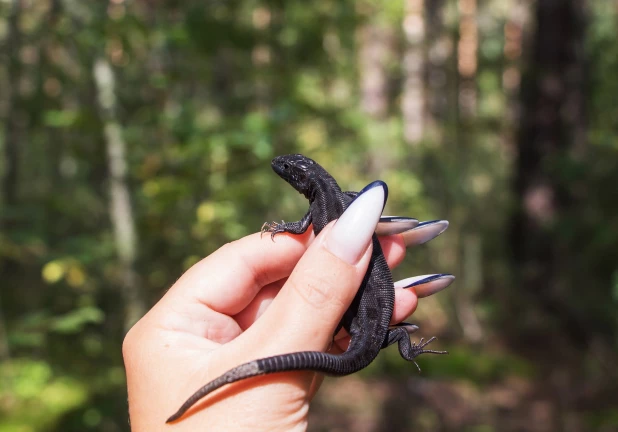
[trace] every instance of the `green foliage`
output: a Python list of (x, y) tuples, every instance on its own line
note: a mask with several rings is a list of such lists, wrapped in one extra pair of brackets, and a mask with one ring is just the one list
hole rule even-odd
[(55, 374), (47, 362), (22, 358), (0, 364), (0, 382), (4, 385), (0, 386), (0, 412), (1, 416), (0, 432), (27, 432), (41, 430), (51, 430), (61, 416), (71, 410), (81, 405), (86, 401), (88, 393), (88, 387), (87, 383), (74, 377)]
[[(106, 58), (114, 68), (116, 105), (114, 113), (126, 144), (124, 159), (137, 239), (134, 263), (144, 304), (153, 305), (186, 269), (225, 243), (257, 231), (265, 220), (299, 220), (307, 203), (270, 171), (269, 162), (274, 155), (302, 151), (333, 172), (344, 189), (357, 190), (378, 177), (388, 182), (390, 193), (386, 213), (413, 216), (422, 220), (447, 218), (452, 226), (442, 238), (411, 252), (395, 274), (400, 278), (432, 272), (456, 273), (459, 281), (430, 308), (421, 300), (417, 315), (450, 337), (439, 342), (451, 355), (419, 360), (424, 377), (471, 381), (483, 386), (514, 376), (539, 384), (540, 393), (560, 379), (543, 376), (565, 354), (559, 350), (524, 351), (512, 334), (531, 324), (547, 330), (540, 339), (563, 344), (571, 363), (556, 365), (557, 377), (569, 370), (569, 383), (584, 381), (581, 370), (596, 376), (581, 393), (607, 385), (593, 354), (580, 355), (581, 347), (562, 342), (552, 314), (538, 310), (537, 298), (510, 284), (522, 269), (510, 268), (510, 255), (518, 240), (509, 237), (510, 219), (517, 204), (513, 184), (516, 137), (521, 108), (517, 89), (527, 84), (518, 81), (531, 58), (505, 55), (513, 43), (525, 50), (534, 3), (517, 6), (505, 0), (481, 2), (425, 1), (423, 40), (419, 60), (425, 133), (418, 142), (406, 143), (401, 109), (406, 78), (404, 21), (411, 2), (351, 1), (280, 2), (242, 1), (132, 2), (81, 2), (44, 0), (25, 2), (20, 22), (21, 42), (17, 55), (9, 50), (9, 2), (0, 2), (0, 113), (5, 132), (0, 137), (2, 186), (0, 216), (0, 326), (1, 355), (4, 344), (9, 354), (0, 364), (0, 432), (67, 430), (128, 430), (120, 348), (124, 332), (123, 264), (119, 262), (110, 205), (110, 159), (106, 146), (105, 116), (98, 105), (93, 66), (97, 58)], [(546, 154), (543, 159), (550, 177), (581, 204), (557, 216), (552, 231), (560, 242), (557, 277), (547, 289), (570, 293), (562, 299), (613, 355), (618, 335), (618, 193), (618, 103), (618, 29), (615, 3), (590, 2), (584, 50), (587, 56), (585, 98), (588, 109), (586, 146), (577, 156)], [(385, 53), (383, 86), (367, 87), (360, 34), (370, 26), (385, 30), (389, 36), (378, 54)], [(462, 4), (476, 3), (477, 66), (471, 78), (458, 75)], [(459, 341), (467, 337), (462, 311), (467, 301), (483, 329), (501, 342), (498, 352), (483, 342), (474, 349)], [(414, 366), (401, 360), (393, 347), (363, 374), (370, 377), (414, 375)], [(586, 416), (590, 428), (615, 427), (616, 411), (600, 407)], [(9, 126), (14, 124), (18, 150), (15, 180), (7, 179)], [(388, 107), (377, 116), (362, 109), (361, 99), (384, 91)], [(534, 311), (527, 317), (505, 315), (514, 303)], [(478, 240), (479, 262), (473, 262), (466, 241), (471, 238)], [(476, 107), (466, 114), (465, 91), (474, 93)], [(19, 77), (11, 76), (12, 61), (20, 67)], [(501, 330), (493, 324), (506, 321)]]
[(81, 332), (87, 324), (99, 323), (103, 322), (104, 316), (101, 310), (94, 307), (84, 307), (77, 309), (75, 309), (68, 313), (60, 316), (55, 317), (49, 325), (51, 331), (64, 334), (73, 334)]
[(43, 123), (48, 126), (58, 128), (64, 128), (74, 126), (78, 118), (78, 113), (74, 111), (64, 110), (65, 111), (57, 110), (51, 110), (44, 113)]
[(594, 413), (587, 415), (587, 424), (591, 429), (596, 430), (609, 430), (614, 429), (618, 427), (618, 410), (614, 408), (607, 408), (609, 409), (600, 410)]

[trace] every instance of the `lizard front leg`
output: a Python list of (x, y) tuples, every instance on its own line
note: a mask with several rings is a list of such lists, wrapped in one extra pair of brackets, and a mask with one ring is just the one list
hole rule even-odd
[(312, 221), (311, 210), (309, 210), (303, 217), (300, 221), (287, 223), (283, 221), (281, 223), (275, 222), (265, 222), (261, 229), (261, 234), (267, 233), (271, 233), (271, 239), (273, 239), (276, 234), (280, 233), (285, 232), (293, 234), (303, 234), (308, 228)]

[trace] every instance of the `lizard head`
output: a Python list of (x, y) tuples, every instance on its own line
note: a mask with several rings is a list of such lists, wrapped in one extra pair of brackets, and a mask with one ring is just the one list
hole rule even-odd
[(315, 161), (300, 154), (293, 154), (289, 155), (276, 156), (272, 161), (272, 169), (282, 178), (295, 188), (298, 192), (304, 194), (308, 199), (313, 177), (317, 174), (316, 170), (320, 170), (320, 166)]

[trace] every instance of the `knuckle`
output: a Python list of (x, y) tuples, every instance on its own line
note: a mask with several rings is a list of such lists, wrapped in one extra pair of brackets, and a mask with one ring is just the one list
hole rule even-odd
[(302, 299), (309, 305), (316, 309), (326, 309), (339, 308), (343, 306), (343, 301), (341, 293), (341, 287), (334, 282), (338, 280), (337, 275), (323, 275), (317, 274), (313, 271), (306, 270), (300, 273), (298, 278), (294, 278), (297, 282), (293, 283), (293, 287)]
[(131, 357), (134, 351), (135, 346), (135, 342), (136, 336), (135, 337), (136, 331), (137, 323), (128, 331), (123, 340), (122, 347), (122, 354), (125, 361)]

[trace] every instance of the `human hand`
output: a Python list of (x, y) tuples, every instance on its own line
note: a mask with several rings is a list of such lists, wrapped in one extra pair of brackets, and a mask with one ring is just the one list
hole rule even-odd
[[(370, 239), (383, 205), (378, 196), (356, 211), (357, 219), (338, 226), (332, 222), (314, 241), (311, 230), (301, 236), (278, 235), (275, 242), (255, 234), (226, 245), (188, 270), (153, 308), (133, 327), (125, 339), (123, 350), (127, 372), (132, 431), (153, 431), (169, 429), (164, 420), (196, 389), (235, 366), (256, 359), (279, 354), (309, 350), (339, 352), (346, 349), (348, 338), (342, 333), (331, 347), (333, 332), (356, 292), (365, 273), (371, 251)], [(305, 430), (309, 404), (322, 379), (321, 374), (303, 371), (267, 375), (237, 382), (207, 397), (172, 426), (177, 430), (193, 431), (202, 429), (234, 431), (249, 430)], [(416, 310), (417, 298), (449, 285), (449, 278), (434, 280), (411, 289), (397, 289), (392, 323), (399, 322)], [(439, 234), (435, 225), (411, 233), (388, 236), (379, 240), (391, 269), (405, 257), (405, 245), (427, 239)]]

